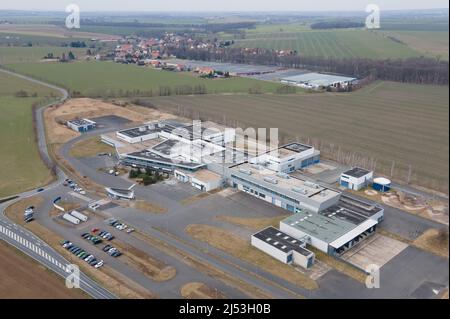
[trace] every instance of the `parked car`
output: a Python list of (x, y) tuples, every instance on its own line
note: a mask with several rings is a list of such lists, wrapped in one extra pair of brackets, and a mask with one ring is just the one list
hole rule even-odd
[(98, 269), (99, 268), (103, 266), (104, 264), (103, 260), (100, 260), (94, 267)]

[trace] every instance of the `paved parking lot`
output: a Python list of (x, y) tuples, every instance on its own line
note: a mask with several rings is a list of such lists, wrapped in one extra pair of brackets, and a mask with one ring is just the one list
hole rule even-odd
[(361, 269), (366, 269), (368, 265), (374, 264), (380, 267), (384, 266), (388, 262), (408, 247), (408, 245), (400, 241), (378, 234), (374, 234), (372, 237), (367, 239), (359, 245), (346, 252), (341, 258)]

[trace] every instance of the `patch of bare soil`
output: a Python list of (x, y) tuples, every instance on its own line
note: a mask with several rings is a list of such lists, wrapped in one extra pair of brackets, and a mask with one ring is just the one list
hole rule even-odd
[(275, 227), (279, 227), (280, 221), (288, 217), (290, 215), (285, 215), (273, 217), (268, 217), (250, 218), (234, 216), (220, 215), (215, 217), (216, 219), (222, 221), (247, 228), (253, 230), (259, 230), (271, 226)]
[(160, 282), (166, 281), (172, 279), (176, 276), (176, 268), (165, 263), (159, 260), (136, 248), (121, 242), (115, 241), (114, 245), (123, 252), (123, 256), (120, 257), (125, 263), (137, 269), (153, 280)]
[(192, 282), (184, 285), (180, 290), (181, 295), (186, 299), (226, 299), (225, 295), (216, 289), (213, 289), (202, 283), (196, 282)]
[(449, 234), (448, 230), (429, 229), (416, 239), (414, 240), (412, 244), (417, 247), (431, 252), (437, 255), (448, 258), (449, 256)]
[(185, 232), (195, 239), (206, 242), (212, 246), (222, 250), (236, 257), (260, 267), (266, 271), (274, 275), (307, 289), (317, 289), (318, 287), (317, 283), (305, 275), (297, 271), (291, 266), (282, 263), (252, 246), (248, 242), (225, 230), (217, 227), (206, 225), (194, 224), (186, 227)]

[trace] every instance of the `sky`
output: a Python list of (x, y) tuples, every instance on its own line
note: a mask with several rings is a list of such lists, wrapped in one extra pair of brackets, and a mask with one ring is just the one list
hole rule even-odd
[(448, 8), (449, 4), (447, 0), (337, 0), (321, 0), (317, 1), (305, 0), (194, 0), (169, 0), (165, 1), (155, 0), (38, 0), (18, 0), (14, 1), (0, 0), (0, 9), (30, 10), (51, 11), (63, 11), (68, 4), (74, 3), (79, 6), (81, 11), (154, 11), (158, 12), (165, 11), (187, 11), (191, 12), (206, 11), (323, 11), (364, 11), (366, 5), (373, 3), (378, 5), (381, 10), (390, 10)]

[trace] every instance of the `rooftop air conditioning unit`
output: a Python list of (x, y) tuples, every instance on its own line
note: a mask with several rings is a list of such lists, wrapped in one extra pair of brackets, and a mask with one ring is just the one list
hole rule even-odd
[(247, 175), (251, 175), (252, 173), (252, 171), (250, 170), (243, 169), (239, 169), (239, 173), (240, 172)]
[(270, 177), (265, 177), (264, 180), (265, 181), (272, 184), (278, 184), (278, 180), (274, 178)]
[(299, 187), (294, 187), (293, 186), (292, 191), (305, 195), (309, 192), (307, 190)]
[(147, 129), (147, 127), (143, 126), (141, 128), (140, 126), (138, 130), (140, 131), (138, 132), (145, 132)]
[(316, 183), (315, 185), (315, 183), (309, 181), (305, 181), (304, 184), (306, 186), (311, 188), (315, 188)]

